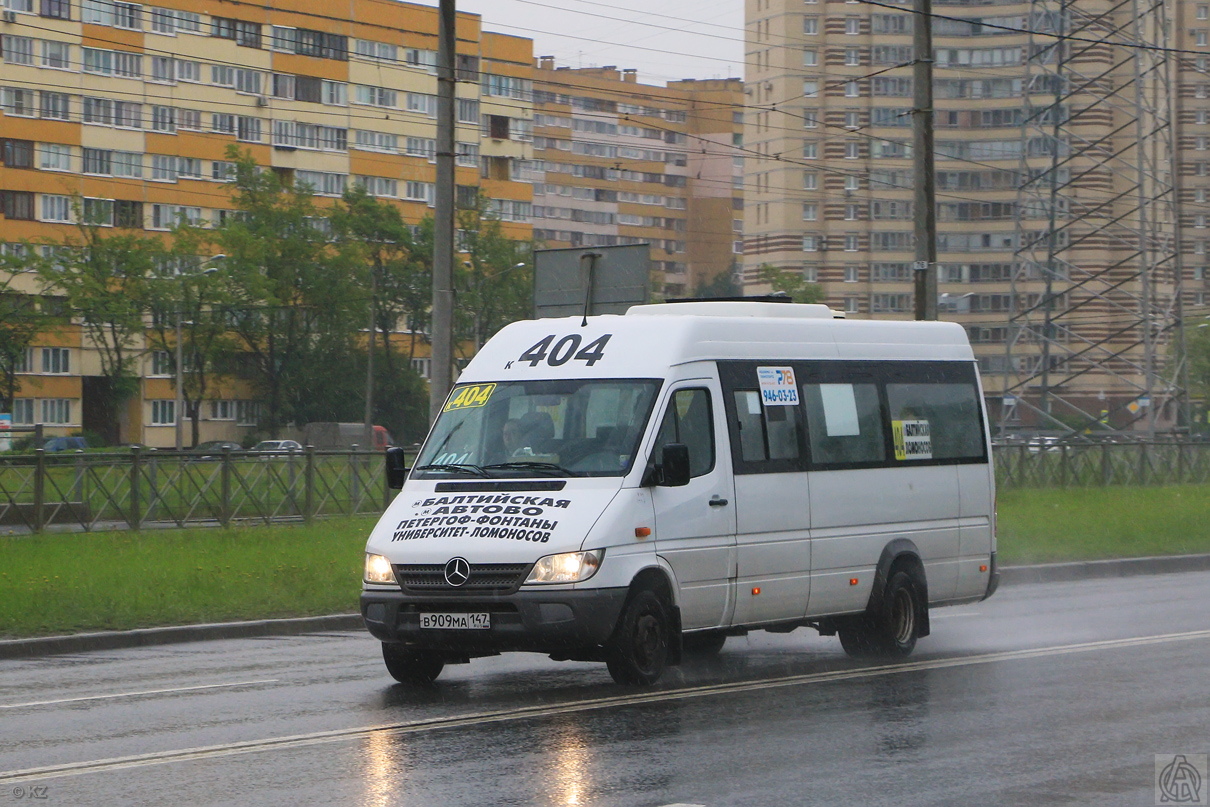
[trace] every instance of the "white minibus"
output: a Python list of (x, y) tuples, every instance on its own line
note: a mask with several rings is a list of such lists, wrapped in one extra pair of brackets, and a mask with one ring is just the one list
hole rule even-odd
[(836, 636), (850, 656), (905, 657), (929, 631), (929, 608), (986, 599), (997, 587), (994, 493), (989, 432), (976, 362), (963, 328), (953, 323), (843, 320), (823, 305), (732, 301), (653, 304), (612, 315), (521, 321), (505, 327), (468, 363), (410, 470), (398, 448), (388, 452), (388, 482), (400, 491), (367, 540), (361, 611), (369, 631), (381, 641), (387, 669), (401, 683), (431, 683), (447, 665), (507, 651), (534, 651), (562, 660), (603, 661), (619, 684), (651, 685), (686, 652), (717, 653), (727, 638), (756, 630), (786, 632), (805, 626)]

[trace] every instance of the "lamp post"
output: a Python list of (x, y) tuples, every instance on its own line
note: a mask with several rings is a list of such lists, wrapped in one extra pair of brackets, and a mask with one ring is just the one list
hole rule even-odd
[[(183, 421), (184, 417), (183, 404), (183, 339), (182, 327), (185, 323), (182, 317), (181, 304), (178, 300), (175, 313), (175, 389), (174, 412), (175, 449), (178, 453), (183, 450)], [(219, 269), (212, 263), (227, 258), (223, 253), (210, 257), (200, 275), (204, 276), (216, 273)], [(201, 300), (199, 296), (198, 304), (200, 309)], [(192, 325), (196, 323), (192, 321), (188, 322)]]

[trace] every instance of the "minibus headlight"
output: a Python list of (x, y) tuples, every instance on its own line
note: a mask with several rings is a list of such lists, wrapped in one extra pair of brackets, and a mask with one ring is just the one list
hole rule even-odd
[(598, 569), (604, 554), (604, 550), (587, 551), (559, 554), (543, 557), (536, 562), (526, 581), (526, 584), (549, 584), (581, 582), (592, 577)]
[(364, 582), (378, 584), (395, 584), (396, 580), (389, 560), (384, 556), (366, 552), (365, 561)]

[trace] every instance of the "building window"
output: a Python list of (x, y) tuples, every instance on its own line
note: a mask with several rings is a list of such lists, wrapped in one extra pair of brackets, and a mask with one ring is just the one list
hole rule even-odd
[(803, 65), (813, 67), (818, 65), (818, 54), (816, 50), (810, 49), (803, 51)]
[(818, 190), (818, 175), (814, 172), (804, 172), (804, 182), (803, 186), (805, 190)]
[(41, 372), (47, 374), (70, 374), (70, 351), (66, 348), (41, 348)]
[(803, 159), (817, 159), (818, 155), (818, 144), (814, 141), (806, 141), (803, 146)]
[(166, 426), (175, 425), (175, 400), (151, 400), (151, 426)]
[(5, 190), (0, 192), (0, 210), (6, 219), (13, 220), (34, 220), (34, 194), (30, 192)]
[(849, 283), (855, 283), (860, 281), (860, 267), (853, 265), (846, 265), (844, 268), (844, 282)]
[(802, 221), (816, 221), (818, 217), (818, 205), (814, 203), (804, 203), (802, 206)]
[(818, 17), (811, 16), (809, 17), (804, 17), (803, 24), (803, 33), (806, 35), (817, 35), (819, 31)]
[(211, 35), (218, 38), (233, 40), (238, 45), (246, 47), (261, 48), (261, 25), (246, 21), (220, 17), (213, 17)]
[(70, 96), (64, 93), (41, 91), (41, 117), (46, 119), (65, 120), (70, 120)]
[(44, 143), (38, 145), (39, 161), (39, 166), (42, 170), (65, 171), (71, 171), (71, 147), (64, 144), (56, 144)]
[(5, 62), (10, 64), (29, 65), (34, 65), (34, 40), (29, 37), (17, 36), (6, 34), (0, 37), (0, 51)]
[(13, 399), (13, 425), (35, 425), (34, 408), (34, 399)]
[(42, 213), (41, 220), (49, 222), (71, 222), (71, 212), (70, 197), (61, 195), (42, 194)]
[(70, 399), (45, 399), (40, 401), (41, 407), (41, 422), (47, 424), (72, 424), (71, 412), (72, 408)]
[(259, 420), (260, 414), (260, 402), (244, 400), (235, 401), (236, 405), (236, 417), (237, 425), (242, 426), (256, 426)]
[(0, 153), (0, 157), (7, 168), (34, 168), (34, 142), (29, 140), (5, 139)]
[(856, 35), (860, 34), (860, 18), (856, 17), (845, 17), (845, 35)]
[(816, 252), (819, 248), (819, 236), (815, 235), (810, 235), (804, 234), (802, 237), (802, 251), (807, 252)]
[(44, 17), (59, 19), (70, 20), (71, 16), (70, 12), (71, 8), (70, 0), (41, 0), (40, 9), (40, 15)]
[(71, 60), (71, 47), (68, 43), (49, 40), (42, 40), (42, 66), (46, 68), (68, 70), (72, 69)]
[(803, 97), (808, 98), (818, 97), (819, 88), (819, 84), (818, 80), (812, 79), (808, 79), (803, 81)]
[(845, 50), (845, 66), (860, 66), (861, 62), (861, 53), (860, 49), (854, 48), (849, 48)]

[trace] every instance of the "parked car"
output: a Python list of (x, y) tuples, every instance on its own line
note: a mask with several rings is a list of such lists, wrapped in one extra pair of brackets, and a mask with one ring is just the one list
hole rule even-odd
[(293, 440), (268, 440), (257, 443), (250, 451), (260, 453), (283, 453), (303, 450), (301, 444)]
[(83, 450), (88, 448), (88, 444), (86, 438), (78, 436), (72, 437), (55, 437), (49, 438), (43, 443), (42, 447), (45, 451), (54, 453), (68, 451)]
[(215, 460), (220, 459), (222, 454), (225, 449), (234, 452), (238, 452), (242, 450), (242, 446), (236, 442), (225, 440), (211, 440), (200, 443), (190, 451), (194, 459), (201, 460)]

